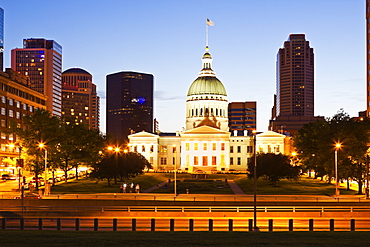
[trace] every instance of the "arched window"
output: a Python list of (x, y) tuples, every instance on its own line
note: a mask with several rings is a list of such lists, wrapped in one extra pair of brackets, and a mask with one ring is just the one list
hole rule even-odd
[(218, 116), (218, 108), (216, 108), (215, 112), (216, 110), (216, 116)]
[(201, 108), (200, 111), (200, 116), (203, 116), (203, 108)]
[(196, 109), (195, 114), (195, 116), (198, 116), (198, 109)]
[(209, 109), (207, 107), (205, 110), (205, 116), (209, 116)]
[(191, 116), (194, 116), (194, 109), (192, 109), (191, 112)]

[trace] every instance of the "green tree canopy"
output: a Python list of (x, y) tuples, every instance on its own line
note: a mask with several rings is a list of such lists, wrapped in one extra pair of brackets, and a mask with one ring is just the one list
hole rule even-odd
[[(257, 155), (256, 160), (257, 158), (257, 178), (262, 177), (266, 177), (275, 187), (281, 179), (299, 179), (300, 168), (296, 166), (291, 165), (290, 158), (287, 156), (280, 154), (262, 153)], [(251, 159), (248, 164), (249, 177), (251, 178), (254, 177), (254, 159)]]

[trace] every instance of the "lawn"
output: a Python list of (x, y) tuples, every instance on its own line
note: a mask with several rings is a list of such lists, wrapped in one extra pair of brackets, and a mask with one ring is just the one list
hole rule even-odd
[(370, 235), (366, 232), (91, 232), (59, 231), (26, 231), (2, 230), (0, 232), (1, 246), (7, 247), (22, 246), (38, 247), (47, 246), (59, 247), (66, 246), (86, 246), (93, 247), (97, 246), (101, 247), (106, 246), (112, 247), (119, 246), (133, 247), (152, 246), (225, 246), (231, 247), (236, 246), (318, 246), (323, 246), (327, 247), (336, 246), (368, 246), (370, 241)]
[[(328, 184), (327, 182), (321, 181), (317, 179), (305, 177), (302, 177), (298, 180), (289, 180), (285, 179), (280, 181), (277, 186), (272, 186), (269, 181), (259, 178), (257, 185), (257, 194), (264, 195), (333, 195), (335, 191), (335, 184)], [(243, 191), (247, 194), (253, 194), (253, 179), (249, 179), (244, 177), (235, 181)], [(351, 190), (348, 191), (344, 188), (340, 187), (340, 195), (353, 195), (357, 193), (357, 191)]]
[[(192, 179), (191, 174), (183, 173), (177, 174), (177, 189), (178, 193), (186, 193), (187, 188), (193, 194), (231, 194), (233, 193), (226, 180), (234, 180), (246, 194), (253, 194), (253, 179), (248, 179), (245, 174), (207, 174), (206, 179), (202, 180)], [(268, 181), (261, 178), (258, 181), (257, 193), (261, 195), (332, 195), (335, 188), (333, 184), (328, 184), (317, 179), (303, 177), (297, 181), (291, 180), (283, 180), (278, 183), (278, 186), (272, 186)], [(110, 187), (106, 180), (99, 181), (88, 179), (79, 179), (53, 186), (51, 190), (52, 194), (71, 194), (78, 193), (82, 194), (99, 193), (119, 193), (122, 181), (118, 181), (116, 185), (113, 180)], [(170, 181), (168, 186), (152, 191), (155, 193), (173, 193), (174, 177), (174, 173), (147, 173), (125, 181), (127, 183), (140, 184), (141, 192), (164, 181)], [(341, 187), (341, 195), (353, 195), (357, 192), (352, 190), (348, 191)]]

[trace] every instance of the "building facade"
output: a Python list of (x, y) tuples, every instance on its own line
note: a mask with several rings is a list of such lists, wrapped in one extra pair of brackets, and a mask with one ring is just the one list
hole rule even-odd
[[(30, 77), (24, 76), (9, 68), (4, 72), (0, 72), (0, 160), (1, 158), (0, 167), (0, 171), (6, 173), (14, 173), (16, 168), (15, 165), (15, 159), (21, 155), (18, 141), (16, 135), (7, 133), (12, 122), (16, 123), (18, 127), (22, 127), (22, 119), (24, 115), (32, 115), (36, 108), (46, 109), (46, 97), (42, 94), (35, 91), (30, 88)], [(9, 144), (17, 144), (13, 146)]]
[(144, 131), (152, 133), (153, 131), (153, 95), (154, 79), (153, 75), (135, 72), (118, 72), (118, 73), (107, 75), (106, 80), (106, 115), (106, 132), (114, 137), (117, 142), (123, 143), (127, 142), (128, 137), (131, 133)]
[(276, 70), (276, 95), (274, 98), (274, 104), (272, 116), (269, 129), (283, 133), (293, 134), (300, 129), (303, 124), (317, 120), (314, 116), (314, 52), (309, 43), (306, 39), (304, 34), (290, 34), (288, 40), (284, 42), (283, 48), (280, 48), (277, 55)]
[[(226, 89), (220, 80), (217, 79), (215, 73), (212, 68), (212, 58), (207, 47), (202, 59), (202, 69), (197, 78), (189, 87), (185, 104), (186, 104), (186, 127), (183, 131), (174, 133), (163, 133), (155, 134), (144, 131), (129, 135), (128, 151), (141, 153), (146, 158), (156, 171), (180, 170), (186, 172), (193, 173), (202, 172), (246, 171), (248, 167), (248, 162), (252, 158), (254, 151), (254, 136), (248, 135), (248, 130), (238, 131), (229, 131), (228, 105)], [(275, 149), (270, 149), (271, 152), (279, 153), (283, 153), (286, 149), (284, 140), (285, 136), (277, 133), (277, 138), (267, 135), (269, 139), (259, 145), (259, 139), (266, 139), (266, 136), (256, 136), (256, 142), (258, 147), (265, 145), (269, 145), (275, 147)]]
[(62, 116), (72, 120), (76, 123), (81, 124), (85, 124), (89, 126), (94, 129), (99, 129), (100, 121), (99, 113), (100, 107), (100, 98), (97, 94), (97, 90), (96, 86), (92, 81), (92, 75), (84, 69), (78, 68), (70, 68), (72, 69), (65, 70), (62, 74), (62, 80), (63, 84), (62, 89)]
[(47, 105), (46, 103), (47, 110), (56, 116), (61, 116), (62, 100), (62, 48), (55, 40), (37, 39), (31, 39), (23, 39), (23, 49), (16, 48), (11, 51), (11, 65), (12, 69), (24, 75), (29, 76), (32, 89), (47, 96)]
[(0, 71), (2, 72), (4, 69), (4, 55), (3, 57), (4, 51), (4, 11), (1, 7), (0, 10)]
[(242, 131), (247, 130), (250, 135), (252, 134), (252, 131), (258, 129), (256, 128), (257, 110), (257, 104), (254, 100), (253, 102), (230, 102), (228, 106), (229, 129), (231, 131), (237, 130), (238, 131)]

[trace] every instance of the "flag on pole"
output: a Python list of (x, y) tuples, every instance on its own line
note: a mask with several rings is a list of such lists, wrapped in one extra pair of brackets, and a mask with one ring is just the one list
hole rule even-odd
[(210, 20), (207, 18), (206, 23), (206, 24), (210, 26), (214, 26), (214, 22)]

